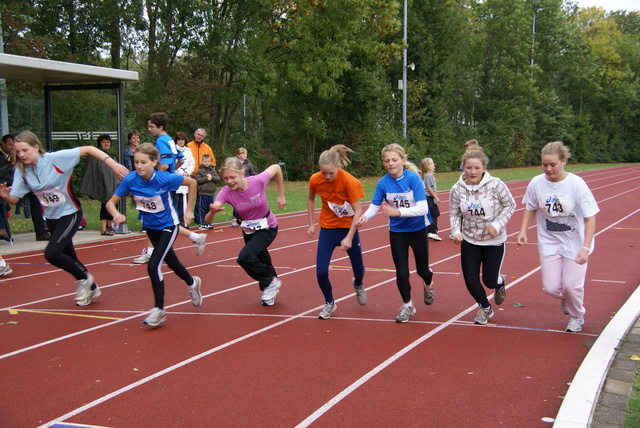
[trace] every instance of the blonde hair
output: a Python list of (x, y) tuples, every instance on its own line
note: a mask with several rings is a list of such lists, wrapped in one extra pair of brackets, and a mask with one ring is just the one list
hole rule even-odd
[(158, 168), (160, 163), (159, 163), (160, 154), (157, 148), (151, 143), (142, 143), (137, 146), (135, 153), (140, 153), (148, 155), (151, 161), (159, 161), (154, 167), (154, 170)]
[(236, 150), (236, 156), (238, 156), (244, 153), (245, 154), (247, 154), (247, 152), (246, 148), (242, 147), (241, 147)]
[(419, 173), (418, 169), (415, 164), (414, 164), (407, 159), (406, 153), (403, 147), (396, 143), (393, 143), (388, 145), (383, 148), (381, 154), (382, 158), (386, 152), (394, 152), (398, 154), (403, 160), (403, 164), (404, 168), (413, 172)]
[(348, 157), (347, 153), (353, 153), (354, 151), (344, 145), (338, 144), (340, 145), (335, 145), (321, 153), (320, 157), (318, 162), (319, 166), (326, 165), (339, 168), (348, 166), (351, 162)]
[(547, 144), (542, 148), (541, 152), (541, 156), (556, 154), (560, 160), (568, 160), (571, 156), (571, 154), (568, 147), (565, 146), (563, 142), (559, 141), (554, 141), (556, 142), (551, 142)]
[(463, 155), (461, 161), (461, 162), (464, 167), (465, 162), (469, 159), (477, 159), (481, 161), (482, 165), (486, 168), (489, 162), (489, 158), (487, 156), (481, 149), (479, 150), (475, 149), (477, 150), (467, 150)]
[(463, 146), (465, 150), (465, 151), (470, 150), (478, 150), (482, 151), (483, 150), (476, 139), (473, 139), (466, 141)]
[(229, 157), (224, 160), (219, 170), (219, 174), (222, 175), (226, 170), (230, 170), (244, 176), (244, 168), (240, 159), (236, 157)]
[[(428, 157), (425, 158), (421, 160), (419, 173), (421, 178), (424, 178), (425, 175), (434, 171), (435, 165), (432, 158)], [(434, 167), (433, 169), (431, 166), (432, 164)]]
[[(24, 131), (15, 136), (14, 141), (16, 143), (23, 142), (21, 143), (26, 143), (33, 147), (38, 146), (38, 151), (41, 156), (46, 153), (38, 137), (33, 132), (29, 131)], [(20, 158), (16, 157), (16, 167), (20, 169), (23, 174), (26, 166)]]

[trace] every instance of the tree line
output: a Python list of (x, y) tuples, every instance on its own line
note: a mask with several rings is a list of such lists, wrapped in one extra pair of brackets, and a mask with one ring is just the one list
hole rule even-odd
[[(126, 128), (144, 131), (148, 114), (165, 110), (171, 119), (169, 133), (183, 131), (189, 135), (202, 126), (218, 158), (232, 155), (238, 146), (245, 146), (253, 163), (262, 168), (272, 162), (285, 162), (289, 179), (307, 179), (320, 152), (339, 142), (356, 150), (351, 171), (360, 176), (380, 174), (380, 149), (391, 141), (403, 144), (414, 161), (430, 155), (440, 171), (457, 169), (464, 141), (476, 138), (491, 158), (491, 168), (538, 164), (540, 148), (549, 141), (564, 140), (578, 162), (640, 162), (640, 78), (640, 12), (632, 11), (609, 12), (560, 0), (408, 0), (408, 43), (403, 40), (403, 1), (382, 0), (7, 0), (0, 6), (5, 53), (135, 70), (140, 74), (139, 82), (125, 84)], [(54, 131), (73, 131), (115, 128), (108, 94), (62, 94), (54, 106)], [(41, 86), (19, 82), (7, 82), (11, 130), (42, 129)], [(416, 69), (408, 69), (407, 137), (402, 136), (402, 92), (397, 85), (402, 76), (403, 48)]]

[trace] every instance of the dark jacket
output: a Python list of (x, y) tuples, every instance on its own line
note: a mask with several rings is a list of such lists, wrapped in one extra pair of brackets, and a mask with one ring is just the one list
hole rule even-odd
[[(201, 164), (196, 172), (195, 177), (198, 187), (198, 195), (215, 195), (217, 189), (216, 184), (221, 180), (212, 164), (207, 167)], [(211, 180), (208, 181), (207, 174), (211, 174)]]
[[(106, 203), (113, 195), (120, 182), (120, 181), (110, 168), (102, 161), (91, 156), (87, 156), (85, 163), (79, 188), (79, 192), (89, 197), (102, 203)], [(105, 154), (109, 154), (107, 151)]]
[(4, 152), (0, 152), (0, 183), (6, 183), (7, 186), (11, 186), (13, 181), (14, 170), (15, 166), (11, 162), (9, 157), (4, 154)]

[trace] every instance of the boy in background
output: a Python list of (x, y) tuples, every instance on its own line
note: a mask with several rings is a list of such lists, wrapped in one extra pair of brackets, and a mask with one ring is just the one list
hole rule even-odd
[(214, 167), (211, 163), (211, 156), (206, 154), (202, 156), (202, 163), (199, 167), (195, 175), (198, 188), (198, 199), (196, 217), (200, 230), (208, 230), (213, 229), (213, 226), (206, 223), (205, 220), (205, 215), (209, 212), (209, 207), (214, 201), (216, 190), (216, 184), (220, 181), (220, 177), (216, 172)]

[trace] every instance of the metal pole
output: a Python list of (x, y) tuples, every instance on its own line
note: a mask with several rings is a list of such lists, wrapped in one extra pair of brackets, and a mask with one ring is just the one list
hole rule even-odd
[[(8, 119), (7, 94), (6, 82), (5, 79), (0, 79), (0, 135), (9, 134)], [(3, 38), (2, 22), (0, 18), (0, 53), (4, 53), (3, 47), (4, 45)]]
[(403, 81), (402, 90), (403, 92), (402, 109), (403, 138), (406, 138), (407, 132), (407, 47), (407, 12), (408, 8), (407, 4), (407, 0), (404, 0), (404, 7), (403, 30), (403, 38), (405, 47), (403, 50)]

